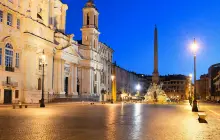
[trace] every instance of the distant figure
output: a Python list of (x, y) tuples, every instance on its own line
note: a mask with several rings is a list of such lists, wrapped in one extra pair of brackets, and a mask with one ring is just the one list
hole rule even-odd
[(189, 102), (192, 107), (192, 99), (193, 98), (189, 97)]

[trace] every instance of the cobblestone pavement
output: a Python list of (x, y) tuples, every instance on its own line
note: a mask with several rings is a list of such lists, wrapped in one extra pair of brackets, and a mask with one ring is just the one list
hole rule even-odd
[(208, 111), (207, 123), (199, 123), (197, 113), (192, 113), (189, 105), (158, 105), (136, 104), (128, 104), (100, 105), (78, 104), (62, 104), (58, 105), (50, 105), (43, 109), (41, 108), (14, 109), (8, 108), (0, 108), (0, 140), (219, 140), (220, 136), (220, 119), (218, 115), (212, 112)]

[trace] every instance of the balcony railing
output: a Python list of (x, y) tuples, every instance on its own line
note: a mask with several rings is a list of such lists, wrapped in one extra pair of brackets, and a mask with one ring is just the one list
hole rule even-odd
[(5, 71), (14, 72), (14, 68), (12, 67), (7, 67), (6, 65), (5, 70)]
[(11, 87), (18, 87), (18, 82), (9, 82), (3, 81), (2, 84), (2, 86)]

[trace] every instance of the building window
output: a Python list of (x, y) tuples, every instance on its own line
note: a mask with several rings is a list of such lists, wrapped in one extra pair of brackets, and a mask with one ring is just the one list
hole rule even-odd
[(8, 77), (7, 75), (6, 79), (6, 83), (9, 84), (11, 83), (11, 77)]
[(41, 90), (41, 78), (39, 78), (38, 81), (38, 90)]
[(19, 90), (15, 90), (15, 98), (18, 99), (19, 97)]
[(19, 62), (20, 58), (19, 53), (16, 53), (16, 66), (15, 64), (16, 68), (19, 68)]
[(0, 22), (3, 22), (3, 11), (0, 10)]
[(89, 13), (87, 13), (87, 25), (89, 25)]
[(17, 19), (17, 29), (20, 29), (20, 19)]
[(2, 48), (0, 48), (0, 65), (2, 65)]
[(41, 67), (42, 62), (42, 58), (39, 58), (39, 70), (42, 70), (42, 65)]
[(12, 67), (13, 65), (13, 49), (12, 45), (8, 43), (7, 45), (6, 43), (5, 52), (5, 66), (8, 67)]
[(12, 14), (8, 13), (7, 18), (7, 25), (12, 26)]

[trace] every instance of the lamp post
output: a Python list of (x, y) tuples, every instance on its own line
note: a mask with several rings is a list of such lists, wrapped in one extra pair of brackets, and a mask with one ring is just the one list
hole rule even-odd
[(194, 37), (194, 41), (192, 45), (192, 48), (191, 48), (194, 54), (194, 97), (192, 109), (192, 112), (198, 112), (197, 100), (196, 93), (196, 52), (198, 48), (198, 46), (197, 46), (195, 38)]
[(116, 78), (114, 74), (111, 76), (112, 84), (112, 99), (111, 103), (114, 103), (116, 100)]
[(40, 65), (42, 66), (42, 74), (43, 72), (42, 77), (42, 97), (41, 98), (40, 107), (43, 108), (45, 107), (44, 98), (44, 69), (47, 64), (46, 63), (46, 57), (44, 53), (44, 49), (43, 51), (43, 55), (42, 53)]

